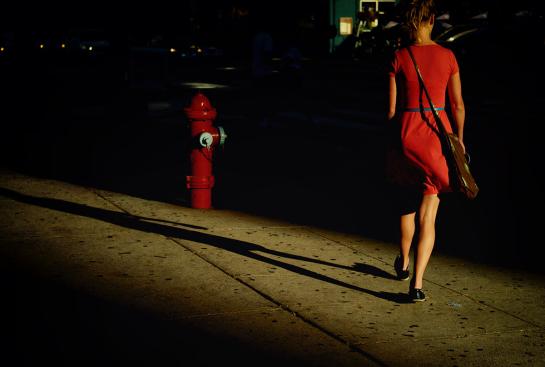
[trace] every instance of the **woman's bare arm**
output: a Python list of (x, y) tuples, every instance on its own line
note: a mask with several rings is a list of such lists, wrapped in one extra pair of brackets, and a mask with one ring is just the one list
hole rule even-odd
[(459, 71), (451, 76), (448, 85), (448, 92), (450, 103), (451, 110), (454, 120), (456, 128), (456, 133), (465, 151), (465, 147), (463, 142), (464, 136), (465, 110), (464, 102), (462, 96), (462, 92), (460, 75)]
[(390, 76), (389, 79), (389, 97), (388, 116), (388, 120), (390, 120), (395, 116), (396, 110), (396, 104), (397, 92), (396, 81), (394, 76)]

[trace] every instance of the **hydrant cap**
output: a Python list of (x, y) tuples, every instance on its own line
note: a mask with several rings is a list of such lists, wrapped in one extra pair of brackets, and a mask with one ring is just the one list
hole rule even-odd
[(196, 118), (209, 118), (213, 119), (216, 115), (216, 110), (212, 106), (209, 100), (205, 95), (200, 92), (198, 92), (192, 99), (191, 103), (189, 107), (185, 108), (186, 113), (191, 117)]

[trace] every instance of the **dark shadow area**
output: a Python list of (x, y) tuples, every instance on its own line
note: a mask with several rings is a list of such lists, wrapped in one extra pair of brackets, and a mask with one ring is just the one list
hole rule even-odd
[[(388, 293), (372, 291), (301, 267), (264, 256), (259, 253), (308, 262), (349, 270), (358, 271), (365, 274), (392, 279), (392, 275), (373, 266), (359, 263), (352, 266), (345, 266), (321, 260), (269, 249), (260, 245), (244, 241), (184, 229), (148, 221), (141, 217), (66, 201), (57, 199), (35, 197), (0, 187), (0, 195), (24, 203), (100, 220), (127, 228), (156, 234), (175, 239), (180, 239), (205, 244), (243, 256), (299, 274), (346, 288), (366, 293), (381, 298), (387, 297)], [(388, 300), (395, 301), (394, 299), (384, 298)]]
[(361, 273), (370, 275), (383, 278), (392, 280), (397, 279), (395, 275), (387, 272), (381, 269), (368, 264), (361, 263), (357, 263), (352, 266), (353, 270)]
[(100, 298), (85, 291), (73, 288), (56, 279), (47, 279), (22, 266), (8, 266), (4, 257), (0, 267), (0, 276), (5, 279), (0, 309), (3, 332), (2, 361), (3, 365), (32, 366), (40, 365), (73, 366), (205, 366), (229, 365), (248, 366), (306, 366), (306, 362), (297, 360), (292, 356), (283, 356), (267, 346), (254, 343), (244, 345), (212, 330), (205, 330), (192, 320), (170, 320), (161, 315), (127, 304), (122, 304)]

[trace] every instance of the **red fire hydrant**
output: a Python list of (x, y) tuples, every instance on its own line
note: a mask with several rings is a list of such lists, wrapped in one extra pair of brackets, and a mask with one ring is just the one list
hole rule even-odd
[(213, 121), (217, 115), (215, 108), (213, 108), (208, 98), (199, 91), (193, 98), (190, 106), (185, 108), (185, 112), (190, 124), (191, 144), (190, 162), (191, 164), (191, 175), (186, 176), (186, 181), (187, 187), (190, 191), (191, 203), (192, 208), (206, 209), (211, 208), (211, 190), (214, 185), (215, 181), (212, 171), (213, 156), (215, 147), (223, 145), (227, 136), (222, 127), (213, 127)]

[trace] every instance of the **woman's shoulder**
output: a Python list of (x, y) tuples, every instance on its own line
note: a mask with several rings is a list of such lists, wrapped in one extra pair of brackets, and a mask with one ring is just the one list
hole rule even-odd
[(407, 54), (408, 56), (408, 51), (409, 47), (414, 53), (417, 49), (425, 53), (432, 51), (433, 52), (448, 53), (452, 53), (451, 49), (437, 43), (431, 43), (424, 45), (411, 45), (403, 46), (395, 50), (394, 54), (397, 56)]
[(449, 59), (455, 57), (453, 51), (449, 48), (439, 44), (435, 43), (422, 46), (404, 46), (394, 51), (391, 55), (392, 59), (400, 61), (405, 60), (410, 60), (410, 57), (408, 49), (410, 48), (415, 54), (422, 55), (440, 55)]
[(405, 59), (404, 58), (404, 56), (408, 55), (407, 49), (406, 45), (405, 47), (401, 47), (397, 49), (393, 52), (393, 58), (399, 60)]
[(445, 54), (448, 55), (452, 55), (454, 54), (452, 50), (449, 48), (437, 43), (434, 43), (435, 48), (440, 52)]

